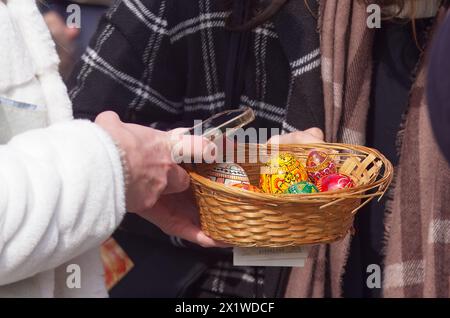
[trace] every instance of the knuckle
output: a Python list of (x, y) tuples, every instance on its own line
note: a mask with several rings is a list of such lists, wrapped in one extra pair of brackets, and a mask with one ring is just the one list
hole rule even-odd
[(324, 138), (324, 134), (322, 130), (320, 128), (314, 127), (308, 130), (308, 132), (312, 135), (317, 138), (322, 139)]
[(104, 112), (103, 112), (98, 115), (97, 114), (96, 121), (104, 121), (112, 118), (112, 116), (113, 112), (111, 111), (106, 111)]

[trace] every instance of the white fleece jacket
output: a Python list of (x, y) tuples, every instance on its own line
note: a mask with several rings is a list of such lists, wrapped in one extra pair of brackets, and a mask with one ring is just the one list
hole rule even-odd
[[(71, 260), (100, 245), (112, 232), (118, 226), (124, 211), (123, 184), (120, 158), (109, 136), (99, 128), (89, 122), (75, 121), (24, 133), (14, 138), (6, 145), (0, 147), (0, 286), (0, 296), (42, 296), (47, 297), (58, 296), (106, 296), (102, 274), (102, 270), (97, 251), (97, 259), (91, 255), (92, 261), (85, 263), (82, 256), (79, 260)], [(68, 290), (65, 285), (68, 274), (64, 275), (67, 266), (61, 267), (62, 279), (55, 281), (53, 270), (67, 263), (80, 265), (82, 280), (92, 285), (95, 281), (98, 286), (93, 290), (81, 284), (81, 289)], [(34, 277), (18, 291), (17, 286), (5, 286), (33, 276), (40, 273), (45, 273), (43, 277)]]
[[(59, 61), (49, 32), (33, 0), (0, 0), (0, 97), (37, 105), (37, 109), (22, 109), (0, 104), (0, 140), (9, 139), (8, 133), (16, 134), (31, 128), (35, 129), (18, 135), (6, 144), (0, 146), (0, 297), (107, 297), (98, 246), (111, 234), (121, 221), (125, 211), (124, 184), (122, 167), (118, 151), (108, 134), (94, 124), (84, 121), (72, 121), (71, 105), (64, 85), (57, 71)], [(81, 271), (81, 288), (73, 288), (65, 282), (71, 277), (67, 270), (69, 264), (76, 264)], [(36, 129), (49, 124), (54, 124), (49, 128)]]

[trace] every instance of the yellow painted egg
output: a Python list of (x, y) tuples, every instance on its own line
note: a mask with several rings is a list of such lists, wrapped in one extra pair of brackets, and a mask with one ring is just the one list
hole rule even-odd
[(293, 154), (287, 153), (282, 153), (272, 158), (261, 168), (260, 183), (260, 187), (265, 193), (278, 194), (286, 192), (289, 188), (291, 186), (299, 182), (308, 180), (308, 175), (305, 168)]

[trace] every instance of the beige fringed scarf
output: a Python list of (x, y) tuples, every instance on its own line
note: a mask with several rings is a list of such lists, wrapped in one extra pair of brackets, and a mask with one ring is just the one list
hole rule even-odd
[[(325, 126), (327, 141), (332, 142), (340, 141), (349, 143), (360, 144), (364, 143), (365, 124), (369, 103), (371, 76), (371, 57), (373, 31), (366, 27), (366, 6), (362, 1), (352, 0), (341, 0), (339, 1), (321, 1), (321, 15), (319, 23), (321, 36), (322, 71), (325, 111)], [(316, 246), (312, 248), (304, 268), (292, 270), (286, 293), (286, 297), (341, 297), (341, 280), (347, 258), (351, 238), (348, 234), (343, 241), (329, 245)], [(346, 124), (341, 126), (341, 121)]]
[[(429, 117), (425, 91), (426, 77), (426, 63), (427, 55), (426, 53), (411, 92), (409, 110), (405, 120), (403, 129), (399, 135), (399, 141), (401, 146), (399, 166), (396, 170), (396, 181), (395, 186), (392, 190), (392, 199), (388, 208), (386, 249), (383, 288), (383, 297), (450, 297), (450, 167), (443, 156), (434, 138)], [(441, 8), (434, 30), (440, 23), (446, 14), (446, 10)]]
[[(400, 164), (396, 171), (396, 186), (392, 190), (393, 195), (390, 216), (386, 222), (389, 228), (386, 249), (386, 267), (384, 275), (384, 296), (437, 296), (450, 297), (449, 290), (450, 251), (448, 247), (450, 228), (450, 170), (440, 153), (433, 138), (429, 123), (424, 91), (425, 70), (422, 68), (412, 91), (410, 109), (406, 117)], [(367, 5), (357, 0), (325, 1), (321, 0), (321, 17), (319, 23), (321, 35), (322, 71), (324, 90), (327, 141), (333, 141), (360, 144), (365, 143), (365, 131), (371, 84), (373, 29), (367, 28)], [(342, 297), (342, 279), (351, 239), (349, 234), (343, 241), (333, 244), (313, 247), (304, 268), (292, 270), (286, 293), (286, 297)]]

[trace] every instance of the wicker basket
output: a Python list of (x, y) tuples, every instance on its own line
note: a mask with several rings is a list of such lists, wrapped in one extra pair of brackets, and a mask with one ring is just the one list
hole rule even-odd
[[(235, 246), (246, 247), (281, 247), (334, 242), (343, 239), (352, 228), (355, 213), (375, 197), (382, 197), (393, 179), (393, 165), (378, 151), (366, 147), (342, 144), (308, 144), (306, 145), (280, 145), (278, 151), (294, 153), (304, 164), (308, 154), (313, 149), (325, 149), (336, 163), (339, 172), (351, 176), (357, 187), (337, 191), (311, 194), (289, 194), (277, 195), (251, 192), (213, 182), (205, 176), (211, 165), (205, 164), (194, 165), (190, 172), (196, 199), (201, 215), (201, 223), (203, 231), (212, 238)], [(236, 158), (245, 158), (245, 163), (239, 163), (248, 174), (251, 184), (258, 185), (261, 165), (276, 151), (265, 145), (253, 145), (237, 145), (235, 153)]]

